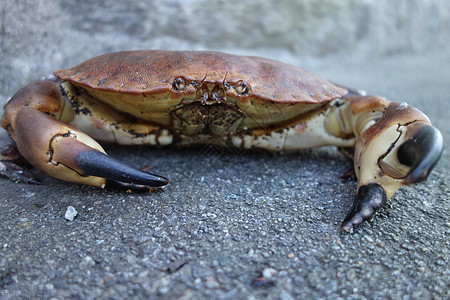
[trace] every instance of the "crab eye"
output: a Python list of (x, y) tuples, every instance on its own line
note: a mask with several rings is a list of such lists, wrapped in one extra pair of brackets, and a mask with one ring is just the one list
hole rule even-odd
[(240, 95), (248, 95), (250, 92), (250, 87), (248, 83), (242, 80), (238, 81), (235, 88), (236, 92)]
[(184, 91), (186, 87), (186, 80), (182, 77), (177, 77), (173, 80), (172, 84), (172, 88), (176, 91)]

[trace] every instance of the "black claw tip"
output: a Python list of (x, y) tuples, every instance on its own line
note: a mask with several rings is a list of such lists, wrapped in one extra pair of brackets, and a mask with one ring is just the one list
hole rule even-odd
[(341, 228), (345, 231), (352, 231), (355, 226), (360, 224), (372, 217), (377, 209), (384, 205), (387, 200), (385, 192), (381, 186), (375, 183), (371, 183), (360, 187), (357, 195), (355, 198), (352, 208), (342, 223)]
[(397, 154), (399, 161), (404, 164), (411, 167), (411, 171), (405, 179), (405, 183), (409, 184), (421, 182), (425, 180), (440, 158), (443, 150), (443, 137), (439, 130), (430, 125), (423, 127), (401, 146), (399, 148)]
[(168, 179), (164, 177), (152, 174), (137, 170), (121, 162), (120, 162), (101, 152), (96, 150), (89, 151), (85, 151), (78, 155), (76, 162), (80, 169), (84, 171), (86, 175), (89, 175), (101, 177), (111, 180), (137, 185), (141, 185), (153, 187), (158, 187), (166, 185), (170, 182)]

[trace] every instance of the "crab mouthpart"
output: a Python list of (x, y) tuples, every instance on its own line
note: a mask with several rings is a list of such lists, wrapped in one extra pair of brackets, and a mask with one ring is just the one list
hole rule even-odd
[(206, 105), (219, 104), (223, 102), (226, 102), (225, 92), (225, 88), (222, 86), (215, 84), (211, 85), (211, 84), (204, 83), (197, 91), (197, 99), (201, 99), (201, 103), (202, 105)]

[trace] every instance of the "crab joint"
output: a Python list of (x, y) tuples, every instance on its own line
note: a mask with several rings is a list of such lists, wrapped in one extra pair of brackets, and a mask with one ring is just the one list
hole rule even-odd
[(384, 114), (385, 109), (389, 102), (384, 98), (377, 96), (365, 96), (350, 94), (350, 96), (342, 98), (334, 104), (327, 115), (327, 118), (324, 125), (327, 132), (332, 135), (337, 137), (346, 138), (354, 136), (358, 137), (371, 126), (377, 122)]

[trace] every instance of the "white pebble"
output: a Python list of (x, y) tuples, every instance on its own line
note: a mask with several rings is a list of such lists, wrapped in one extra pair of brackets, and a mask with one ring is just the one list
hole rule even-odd
[(71, 221), (75, 220), (74, 219), (78, 214), (77, 210), (73, 207), (72, 206), (68, 206), (67, 210), (66, 211), (64, 216), (66, 220)]
[(272, 268), (265, 268), (262, 273), (262, 276), (266, 278), (268, 280), (269, 280), (273, 277), (272, 276), (276, 274), (276, 270)]

